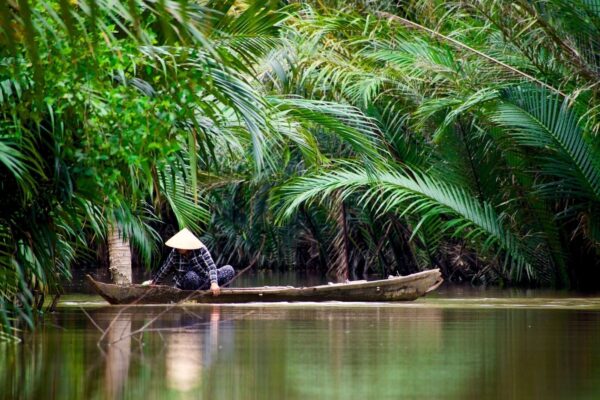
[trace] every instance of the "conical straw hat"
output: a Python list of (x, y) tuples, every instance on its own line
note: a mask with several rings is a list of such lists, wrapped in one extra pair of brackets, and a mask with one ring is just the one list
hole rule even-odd
[(178, 249), (191, 250), (199, 249), (206, 246), (190, 231), (186, 227), (179, 232), (169, 239), (165, 244), (170, 247)]

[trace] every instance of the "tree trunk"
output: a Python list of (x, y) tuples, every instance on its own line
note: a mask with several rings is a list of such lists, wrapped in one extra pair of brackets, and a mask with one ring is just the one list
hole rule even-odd
[(131, 252), (128, 240), (124, 239), (122, 234), (117, 227), (112, 226), (109, 228), (108, 239), (109, 261), (110, 264), (109, 269), (111, 273), (112, 280), (115, 284), (124, 285), (130, 285), (132, 282), (132, 275)]
[(332, 194), (333, 200), (332, 205), (331, 214), (337, 223), (338, 227), (338, 231), (332, 242), (331, 249), (330, 266), (327, 274), (338, 282), (346, 282), (349, 278), (350, 260), (349, 235), (346, 217), (346, 210), (339, 190)]

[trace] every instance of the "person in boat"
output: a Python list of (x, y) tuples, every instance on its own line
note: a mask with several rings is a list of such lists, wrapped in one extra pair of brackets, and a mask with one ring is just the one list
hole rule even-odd
[(160, 284), (170, 273), (174, 273), (174, 281), (177, 288), (185, 290), (210, 290), (214, 296), (220, 295), (220, 286), (230, 281), (234, 277), (235, 272), (232, 266), (226, 265), (220, 268), (217, 268), (206, 246), (190, 231), (186, 227), (164, 243), (168, 246), (173, 248), (165, 261), (152, 280), (144, 282), (144, 285), (153, 285)]

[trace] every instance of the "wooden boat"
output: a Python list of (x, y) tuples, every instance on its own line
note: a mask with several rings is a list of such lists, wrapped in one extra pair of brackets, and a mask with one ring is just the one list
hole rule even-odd
[(439, 269), (434, 269), (406, 276), (390, 277), (388, 279), (371, 281), (353, 281), (348, 283), (332, 284), (308, 287), (293, 287), (289, 286), (244, 288), (222, 288), (220, 296), (213, 296), (210, 291), (187, 291), (164, 285), (146, 286), (135, 284), (127, 286), (97, 282), (91, 276), (87, 275), (88, 280), (96, 291), (111, 304), (160, 304), (184, 302), (211, 303), (283, 302), (298, 301), (320, 302), (325, 301), (382, 302), (397, 301), (409, 301), (414, 300), (436, 289), (443, 281)]

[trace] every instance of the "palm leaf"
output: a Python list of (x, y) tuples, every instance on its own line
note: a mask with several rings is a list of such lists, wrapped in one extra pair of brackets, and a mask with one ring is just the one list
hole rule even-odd
[(269, 97), (268, 101), (278, 109), (292, 119), (320, 127), (336, 135), (350, 146), (357, 154), (374, 163), (378, 163), (380, 159), (380, 140), (377, 136), (379, 132), (378, 128), (374, 121), (365, 115), (357, 108), (347, 105), (343, 105), (331, 102), (311, 100), (294, 97)]
[(175, 174), (165, 173), (160, 180), (161, 188), (176, 218), (180, 228), (187, 227), (196, 232), (201, 232), (200, 223), (207, 223), (209, 218), (207, 206), (203, 201), (198, 202), (193, 190), (189, 189), (185, 182), (179, 174)]
[(471, 195), (458, 187), (452, 186), (430, 175), (413, 171), (404, 172), (382, 171), (371, 174), (359, 168), (351, 168), (297, 178), (279, 188), (274, 194), (273, 200), (278, 206), (278, 217), (280, 221), (290, 216), (303, 203), (326, 198), (337, 190), (341, 190), (343, 199), (354, 193), (361, 192), (359, 204), (373, 208), (378, 213), (396, 212), (400, 215), (417, 215), (421, 218), (413, 232), (413, 237), (421, 226), (440, 216), (445, 216), (441, 228), (457, 236), (481, 243), (484, 250), (497, 249), (505, 254), (505, 264), (513, 266), (510, 271), (515, 278), (521, 280), (523, 271), (532, 279), (537, 261), (531, 249), (502, 222), (504, 218), (488, 203), (478, 201)]
[(585, 194), (591, 198), (600, 199), (600, 153), (588, 143), (583, 130), (579, 124), (579, 117), (569, 105), (569, 101), (542, 89), (511, 89), (505, 91), (502, 102), (498, 104), (492, 118), (497, 123), (509, 129), (510, 134), (520, 145), (545, 150), (549, 150), (563, 158), (566, 162), (550, 157), (545, 158), (546, 172), (559, 178), (564, 186), (570, 187), (572, 191)]

